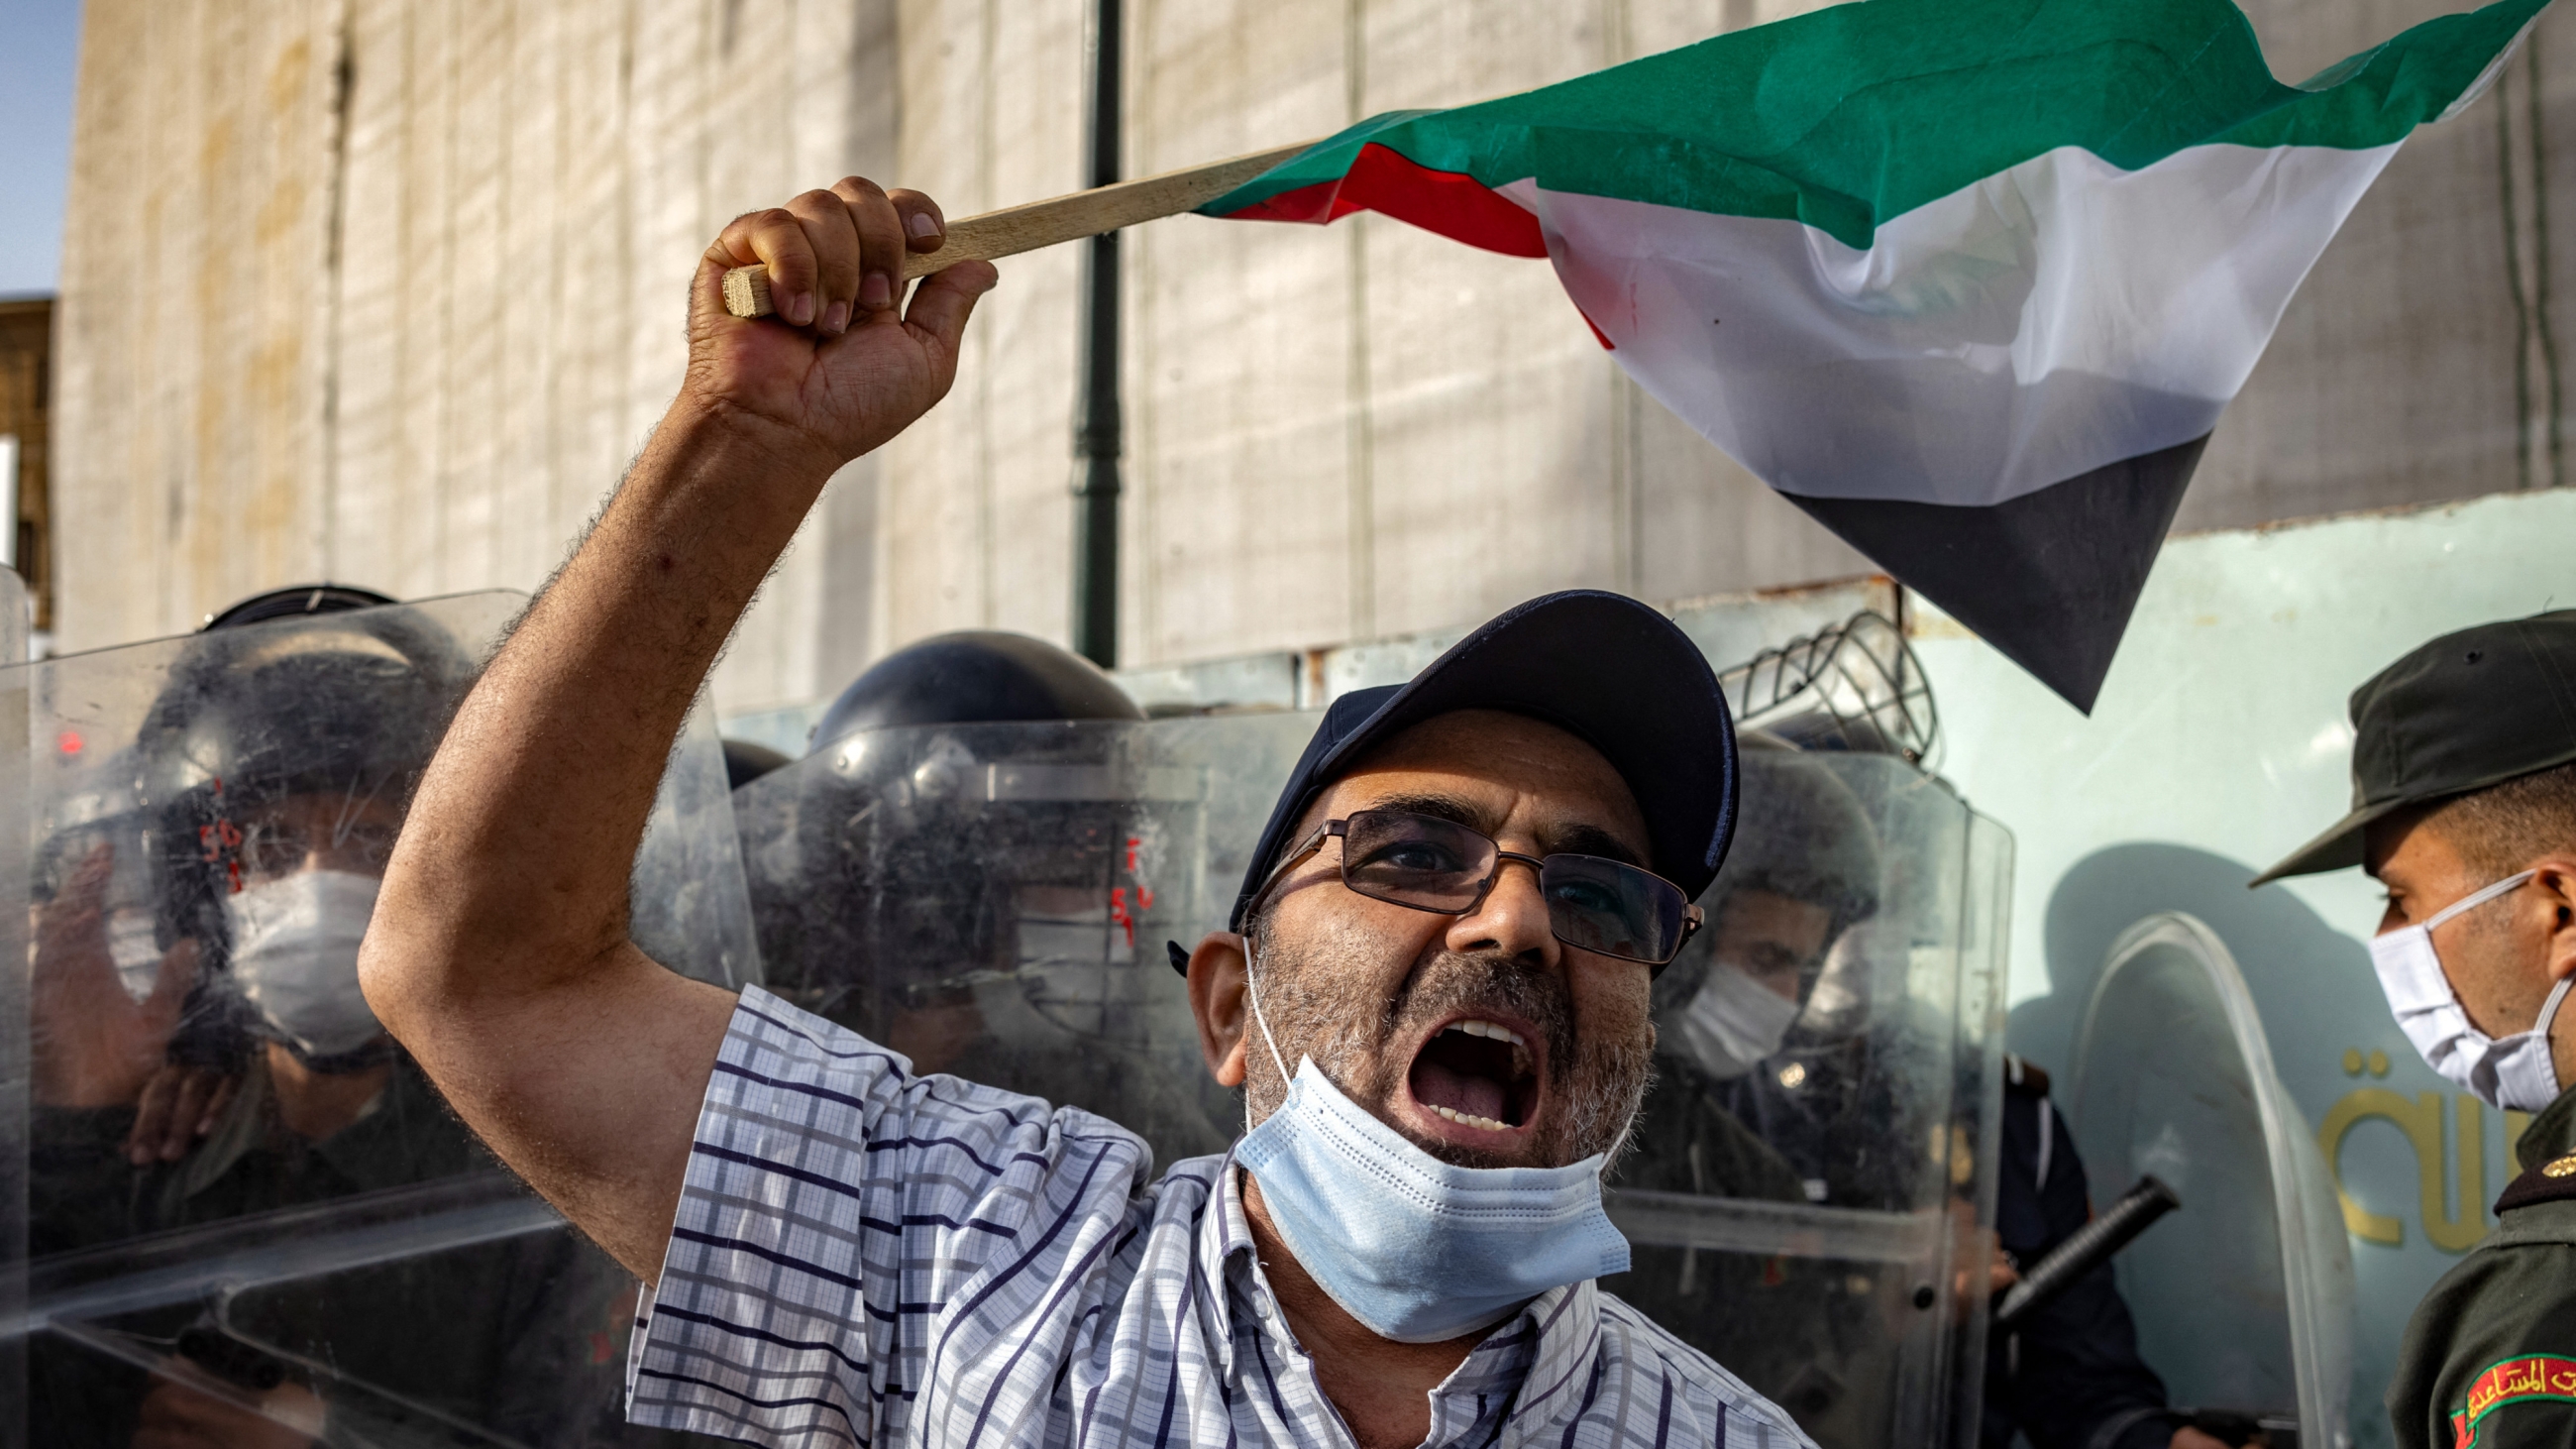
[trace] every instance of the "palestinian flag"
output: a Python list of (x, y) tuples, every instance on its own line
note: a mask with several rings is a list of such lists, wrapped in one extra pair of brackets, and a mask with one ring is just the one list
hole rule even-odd
[(1208, 215), (1321, 223), (1366, 208), (1489, 250), (1552, 260), (1573, 302), (1637, 383), (1763, 480), (2088, 711), (2188, 478), (2224, 406), (2246, 380), (2295, 288), (2412, 128), (2455, 112), (2480, 93), (2547, 0), (2511, 0), (2425, 23), (2293, 87), (2273, 78), (2247, 19), (2226, 0), (1865, 0), (1738, 32), (1532, 92), (1458, 109), (1385, 114), (1330, 138), (1201, 209)]

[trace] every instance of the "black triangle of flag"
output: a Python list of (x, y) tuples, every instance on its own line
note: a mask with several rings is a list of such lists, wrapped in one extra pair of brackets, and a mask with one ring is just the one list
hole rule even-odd
[(1784, 496), (2089, 715), (2166, 531), (2208, 439), (2204, 437), (2103, 467), (2000, 504), (1975, 508), (1901, 501)]

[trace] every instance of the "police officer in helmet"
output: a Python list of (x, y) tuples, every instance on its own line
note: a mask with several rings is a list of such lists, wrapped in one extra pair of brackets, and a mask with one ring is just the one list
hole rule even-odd
[[(974, 745), (999, 733), (969, 726), (1068, 721), (1142, 721), (1142, 713), (1097, 666), (1041, 640), (999, 631), (963, 631), (920, 641), (886, 657), (854, 679), (817, 722), (805, 761), (760, 787), (750, 805), (751, 831), (793, 830), (793, 866), (781, 872), (754, 859), (754, 902), (766, 970), (782, 996), (903, 1050), (924, 1070), (942, 1070), (973, 1037), (961, 1034), (955, 1009), (972, 998), (957, 980), (963, 973), (1009, 969), (1011, 891), (1030, 871), (1042, 876), (1095, 874), (1118, 809), (1060, 810), (1043, 820), (987, 800)], [(883, 748), (869, 748), (875, 731), (960, 727), (930, 736), (921, 760), (885, 767)], [(1033, 750), (1059, 762), (1098, 754), (1093, 735), (1036, 735)], [(792, 820), (768, 828), (764, 808), (773, 802), (792, 807)]]
[[(1195, 1093), (1193, 1033), (1160, 969), (1151, 913), (1172, 908), (1175, 838), (1195, 802), (1144, 800), (1133, 759), (1144, 714), (1096, 665), (1044, 640), (998, 631), (963, 631), (916, 642), (869, 667), (822, 715), (804, 760), (736, 795), (769, 990), (901, 1052), (919, 1071), (951, 1071), (970, 1060), (983, 1079), (1115, 1115), (1174, 1156), (1221, 1149), (1227, 1136), (1223, 1093)], [(1151, 1056), (1157, 1041), (1183, 1045), (1193, 1056), (1168, 1064)]]
[[(167, 672), (119, 764), (130, 762), (140, 830), (65, 835), (52, 896), (40, 908), (32, 994), (35, 1097), (30, 1247), (43, 1257), (302, 1206), (346, 1195), (491, 1171), (491, 1165), (376, 1021), (357, 985), (356, 956), (410, 793), (474, 672), (474, 662), (437, 620), (365, 590), (313, 585), (258, 596), (222, 613), (176, 654), (152, 644), (136, 656)], [(594, 1414), (602, 1398), (541, 1355), (563, 1313), (606, 1322), (612, 1279), (581, 1280), (569, 1240), (548, 1235), (371, 1269), (369, 1302), (352, 1313), (329, 1286), (250, 1289), (353, 1383), (407, 1382), (441, 1411), (517, 1434), (553, 1435)], [(177, 1347), (149, 1373), (62, 1332), (40, 1336), (31, 1355), (31, 1426), (46, 1445), (302, 1446), (345, 1411), (336, 1379), (303, 1373), (214, 1327), (213, 1309), (193, 1298), (117, 1318), (106, 1328)], [(140, 1000), (119, 977), (102, 907), (120, 848), (142, 854), (158, 976)]]

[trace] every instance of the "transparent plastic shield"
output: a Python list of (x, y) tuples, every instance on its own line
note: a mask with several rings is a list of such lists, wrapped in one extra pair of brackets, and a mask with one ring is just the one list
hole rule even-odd
[[(25, 1303), (27, 1108), (29, 1063), (25, 1027), (27, 977), (22, 970), (0, 970), (0, 1326), (19, 1320)], [(26, 874), (28, 784), (26, 772), (27, 696), (18, 671), (0, 670), (0, 899), (22, 899)], [(0, 1449), (26, 1445), (24, 1340), (0, 1328)], [(17, 573), (0, 568), (0, 665), (25, 659), (27, 651), (28, 600)], [(27, 918), (23, 911), (0, 911), (0, 961), (25, 961)]]
[(2347, 1445), (2353, 1274), (2335, 1191), (2310, 1129), (2275, 1074), (2263, 1028), (2230, 953), (2205, 924), (2179, 913), (2140, 920), (2115, 943), (2079, 1032), (2070, 1122), (2099, 1194), (2115, 1195), (2144, 1173), (2173, 1187), (2183, 1205), (2114, 1258), (2120, 1287), (2136, 1322), (2142, 1356), (2156, 1367), (2176, 1405), (2249, 1414), (2267, 1423), (2272, 1440), (2335, 1449)]
[(734, 796), (769, 990), (905, 1054), (919, 1072), (948, 1072), (1099, 1113), (1145, 1136), (1162, 1162), (1224, 1150), (1240, 1128), (1240, 1100), (1207, 1077), (1183, 986), (1170, 967), (1165, 946), (1223, 927), (1244, 850), (1313, 726), (1313, 716), (1271, 715), (1148, 723), (1094, 721), (911, 727), (858, 733), (748, 785)]
[[(497, 1166), (370, 1014), (355, 982), (356, 948), (418, 777), (520, 596), (480, 594), (216, 630), (0, 671), (23, 703), (29, 738), (11, 757), (28, 784), (30, 864), (18, 874), (35, 943), (22, 1042), (32, 1069), (25, 1147), (31, 1257), (26, 1300), (4, 1327), (26, 1345), (31, 1442), (126, 1446), (143, 1428), (183, 1417), (219, 1425), (218, 1441), (261, 1442), (281, 1425), (334, 1445), (616, 1443), (628, 1277)], [(702, 716), (677, 742), (637, 870), (636, 935), (674, 967), (725, 984), (757, 972), (717, 745)]]
[(1634, 1268), (1607, 1286), (1782, 1405), (1826, 1448), (1972, 1442), (1982, 1373), (1985, 1266), (1994, 1195), (2000, 1035), (1998, 1010), (2009, 839), (1936, 780), (1891, 757), (1746, 749), (1737, 843), (1702, 904), (1711, 924), (1656, 981), (1658, 1075), (1612, 1194), (1612, 1215), (1632, 1241)]

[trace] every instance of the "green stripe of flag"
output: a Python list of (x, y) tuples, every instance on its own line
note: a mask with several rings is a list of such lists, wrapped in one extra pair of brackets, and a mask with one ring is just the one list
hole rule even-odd
[(2217, 144), (2368, 149), (2395, 143), (2463, 95), (2548, 0), (2510, 0), (2426, 22), (2295, 87), (2272, 77), (2250, 24), (2229, 0), (1862, 0), (1744, 30), (1527, 93), (1450, 110), (1390, 113), (1359, 124), (1201, 209), (1220, 216), (1344, 174), (1363, 145), (1375, 141), (1430, 169), (1466, 174), (1491, 187), (1533, 177), (1542, 189), (1744, 216), (1795, 219), (1865, 249), (1879, 224), (2048, 151), (2077, 146), (2124, 170), (2138, 170), (2188, 147)]

